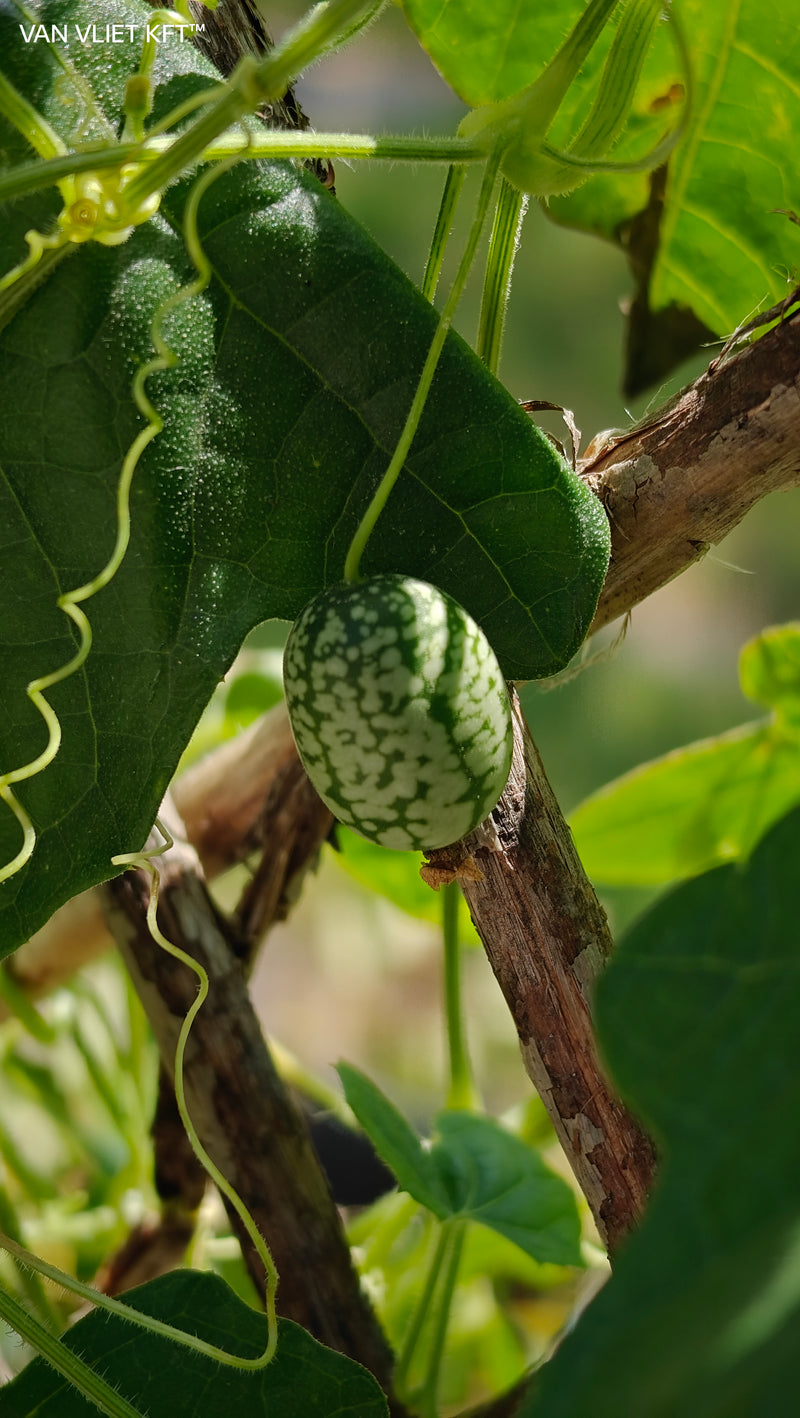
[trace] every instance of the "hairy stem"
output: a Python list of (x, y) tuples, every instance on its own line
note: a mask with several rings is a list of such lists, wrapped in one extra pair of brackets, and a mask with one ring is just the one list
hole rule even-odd
[(31, 1346), (76, 1389), (109, 1418), (145, 1418), (140, 1410), (134, 1407), (72, 1351), (40, 1324), (12, 1297), (0, 1287), (0, 1317)]
[(439, 210), (421, 286), (422, 295), (432, 303), (434, 300), (453, 219), (465, 176), (464, 165), (450, 165), (446, 179)]
[(476, 349), (489, 370), (496, 375), (499, 369), (502, 340), (515, 258), (519, 243), (522, 224), (527, 207), (527, 197), (502, 178), (490, 240), (483, 286), (478, 337)]

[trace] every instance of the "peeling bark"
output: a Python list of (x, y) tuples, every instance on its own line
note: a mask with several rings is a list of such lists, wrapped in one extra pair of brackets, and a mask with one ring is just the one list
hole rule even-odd
[(607, 510), (612, 530), (612, 560), (592, 628), (594, 632), (623, 614), (680, 573), (720, 542), (764, 495), (800, 486), (800, 313), (780, 323), (732, 358), (713, 360), (708, 370), (658, 413), (624, 433), (601, 436), (591, 445), (580, 472)]
[[(466, 873), (451, 849), (429, 855), (432, 869), (457, 876), (516, 1027), (527, 1072), (543, 1100), (603, 1238), (612, 1253), (641, 1216), (653, 1180), (655, 1160), (652, 1144), (612, 1091), (598, 1059), (591, 1021), (591, 991), (613, 947), (606, 916), (582, 867), (569, 830), (553, 794), (515, 696), (513, 700), (514, 754), (509, 783), (492, 817), (498, 835), (492, 842), (484, 828), (464, 839), (463, 851), (468, 867)], [(483, 879), (475, 880), (477, 864)]]

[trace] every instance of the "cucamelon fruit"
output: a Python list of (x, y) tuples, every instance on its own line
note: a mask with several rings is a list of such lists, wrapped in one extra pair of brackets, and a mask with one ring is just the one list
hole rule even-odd
[(512, 739), (510, 709), (502, 673), (485, 634), (458, 603), (432, 585), (407, 576), (394, 574), (328, 587), (306, 606), (291, 629), (284, 656), (284, 682), (289, 715), (298, 751), (312, 784), (335, 816), (371, 840), (395, 849), (433, 849), (453, 843), (478, 825), (495, 806), (509, 775)]

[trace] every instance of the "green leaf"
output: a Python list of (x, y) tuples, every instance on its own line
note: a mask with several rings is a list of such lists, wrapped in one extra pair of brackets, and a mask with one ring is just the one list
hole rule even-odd
[(774, 708), (772, 719), (743, 727), (675, 751), (631, 771), (591, 796), (572, 813), (570, 823), (583, 864), (594, 881), (609, 886), (655, 886), (706, 870), (725, 861), (747, 857), (764, 833), (800, 800), (800, 624), (794, 623), (768, 629), (744, 646), (740, 659), (741, 686), (749, 698)]
[(351, 1065), (340, 1063), (337, 1068), (348, 1104), (380, 1156), (394, 1174), (401, 1189), (408, 1192), (418, 1202), (440, 1217), (448, 1214), (448, 1196), (429, 1152), (423, 1146), (421, 1140), (398, 1110), (374, 1083)]
[[(224, 396), (211, 420), (205, 454), (209, 471), (230, 493), (231, 469), (261, 491), (258, 500), (235, 520), (252, 570), (260, 569), (279, 614), (292, 618), (322, 585), (339, 580), (350, 541), (399, 437), (438, 318), (426, 301), (340, 207), (310, 179), (277, 164), (265, 173), (241, 166), (211, 190), (200, 212), (200, 235), (222, 288), (236, 293), (236, 305), (221, 304), (226, 324), (218, 352), (217, 379)], [(485, 630), (508, 678), (544, 675), (576, 647), (576, 623), (585, 634), (583, 603), (590, 580), (593, 606), (606, 570), (607, 528), (597, 503), (462, 340), (449, 338), (407, 464), (363, 556), (362, 572), (400, 571), (432, 581), (466, 605)], [(263, 489), (264, 452), (279, 437), (282, 460)]]
[[(248, 1372), (227, 1367), (116, 1317), (96, 1311), (83, 1318), (64, 1336), (63, 1343), (100, 1372), (116, 1389), (151, 1418), (172, 1418), (179, 1414), (202, 1414), (204, 1418), (227, 1418), (237, 1407), (243, 1415), (274, 1414), (289, 1418), (387, 1418), (386, 1399), (372, 1375), (352, 1360), (323, 1347), (298, 1325), (281, 1319), (276, 1356), (264, 1370)], [(257, 1357), (265, 1343), (265, 1318), (239, 1300), (219, 1277), (206, 1273), (179, 1270), (125, 1294), (125, 1303), (151, 1316), (180, 1327), (234, 1353)], [(41, 1359), (36, 1358), (0, 1394), (0, 1414), (4, 1418), (96, 1418), (96, 1409)]]
[(465, 102), (473, 106), (501, 101), (512, 96), (532, 82), (550, 59), (585, 6), (577, 0), (561, 0), (548, 4), (502, 0), (487, 6), (484, 0), (403, 0), (403, 8), (409, 23), (443, 76)]
[(489, 1118), (465, 1112), (446, 1111), (437, 1116), (435, 1137), (429, 1150), (390, 1101), (370, 1080), (349, 1065), (338, 1065), (347, 1101), (383, 1160), (394, 1173), (400, 1186), (442, 1221), (455, 1217), (481, 1223), (508, 1239), (537, 1261), (581, 1266), (579, 1219), (573, 1191), (544, 1165), (538, 1152)]
[(455, 1216), (481, 1223), (508, 1239), (536, 1261), (581, 1266), (580, 1223), (573, 1191), (545, 1165), (538, 1152), (490, 1118), (465, 1112), (444, 1111), (436, 1119), (436, 1138), (429, 1153), (449, 1201), (448, 1211), (439, 1217)]
[(280, 679), (256, 670), (244, 672), (236, 677), (231, 684), (225, 699), (225, 717), (241, 727), (245, 727), (282, 700), (282, 685)]
[(797, 921), (797, 862), (800, 855), (800, 810), (774, 827), (745, 868), (727, 866), (685, 884), (658, 903), (626, 936), (596, 991), (599, 1039), (616, 1084), (660, 1144), (660, 1177), (647, 1216), (616, 1259), (612, 1278), (542, 1374), (541, 1395), (523, 1402), (519, 1418), (569, 1418), (589, 1412), (593, 1418), (674, 1418), (782, 1418), (795, 1387), (800, 1328), (800, 1131), (795, 1124), (800, 1108), (800, 964)]
[(768, 828), (800, 800), (800, 740), (786, 737), (772, 725), (751, 725), (675, 751), (654, 762), (638, 767), (585, 800), (570, 817), (570, 824), (584, 868), (596, 883), (611, 886), (654, 886), (701, 872), (724, 861), (745, 857)]
[(742, 691), (753, 701), (775, 710), (778, 721), (788, 727), (797, 726), (800, 719), (800, 622), (791, 622), (784, 625), (768, 628), (745, 645), (740, 655), (739, 672)]
[[(28, 937), (64, 899), (111, 874), (110, 856), (141, 846), (174, 769), (205, 704), (252, 626), (270, 617), (292, 618), (323, 585), (339, 579), (351, 537), (396, 444), (436, 323), (436, 312), (314, 178), (287, 165), (245, 164), (221, 177), (200, 205), (200, 234), (215, 274), (209, 291), (176, 310), (165, 330), (179, 364), (147, 385), (165, 426), (144, 453), (133, 481), (131, 546), (109, 587), (85, 603), (95, 637), (87, 665), (49, 693), (64, 730), (56, 762), (17, 789), (39, 832), (33, 862), (0, 888), (0, 922), (4, 952)], [(32, 761), (46, 743), (44, 725), (24, 692), (29, 680), (68, 662), (76, 645), (55, 597), (95, 575), (113, 547), (115, 498), (121, 460), (141, 424), (129, 397), (132, 372), (151, 352), (151, 321), (159, 303), (191, 276), (179, 231), (188, 183), (169, 191), (161, 215), (116, 249), (87, 244), (59, 265), (0, 335), (0, 407), (18, 412), (0, 422), (0, 678), (3, 700), (0, 759), (4, 771)], [(599, 504), (462, 341), (451, 336), (407, 465), (363, 558), (364, 573), (398, 570), (433, 581), (465, 604), (485, 630), (510, 678), (549, 674), (572, 656), (590, 620), (608, 560), (608, 528)], [(20, 844), (20, 827), (0, 803), (0, 862), (11, 860)], [(108, 3), (105, 13), (130, 23), (130, 8)], [(5, 63), (13, 70), (21, 45), (13, 44)], [(96, 63), (80, 48), (74, 65)]]
[[(674, 0), (673, 6), (689, 45), (695, 93), (688, 131), (669, 161), (666, 191), (658, 174), (651, 189), (644, 176), (597, 176), (574, 195), (554, 200), (550, 209), (557, 220), (622, 241), (641, 282), (638, 338), (642, 358), (655, 359), (646, 344), (676, 338), (681, 330), (698, 344), (700, 327), (725, 336), (762, 304), (768, 306), (786, 294), (786, 272), (797, 266), (797, 231), (776, 210), (800, 206), (800, 177), (793, 153), (800, 121), (800, 41), (795, 0), (776, 0), (766, 24), (760, 0), (742, 0), (733, 7), (724, 0)], [(682, 76), (665, 34), (647, 65), (636, 105), (641, 131), (672, 126), (681, 100)], [(651, 382), (671, 366), (666, 347), (661, 361), (639, 385)], [(628, 158), (636, 148), (636, 131), (613, 155)]]

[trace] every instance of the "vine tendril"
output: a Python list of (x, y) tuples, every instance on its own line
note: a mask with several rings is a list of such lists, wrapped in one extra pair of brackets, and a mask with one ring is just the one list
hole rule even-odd
[[(463, 254), (428, 351), (405, 423), (388, 466), (353, 536), (346, 556), (343, 574), (346, 583), (358, 580), (361, 557), (381, 513), (401, 472), (417, 431), (443, 348), (473, 263), (493, 194), (501, 156), (501, 149), (496, 148), (487, 160), (475, 213)], [(457, 190), (454, 180), (449, 175), (444, 199), (446, 203)]]
[(156, 825), (164, 840), (163, 845), (143, 852), (118, 855), (111, 859), (114, 866), (141, 868), (149, 876), (151, 884), (146, 920), (151, 936), (160, 947), (191, 970), (198, 979), (198, 992), (182, 1022), (175, 1051), (174, 1070), (175, 1095), (180, 1116), (195, 1154), (212, 1181), (236, 1210), (263, 1265), (266, 1276), (265, 1305), (267, 1324), (267, 1338), (263, 1352), (254, 1358), (244, 1358), (157, 1319), (132, 1309), (123, 1302), (107, 1296), (30, 1253), (6, 1235), (0, 1233), (0, 1246), (22, 1264), (93, 1305), (227, 1366), (250, 1371), (265, 1368), (274, 1356), (277, 1345), (277, 1320), (275, 1304), (278, 1276), (271, 1254), (244, 1202), (210, 1157), (200, 1140), (190, 1115), (186, 1101), (184, 1077), (185, 1050), (193, 1024), (208, 995), (209, 983), (207, 972), (201, 964), (163, 934), (158, 924), (157, 915), (161, 876), (156, 860), (173, 846), (173, 837), (158, 820)]
[(174, 1065), (174, 1080), (176, 1100), (181, 1119), (195, 1155), (217, 1188), (235, 1209), (264, 1267), (266, 1278), (265, 1302), (268, 1330), (267, 1342), (262, 1355), (255, 1359), (245, 1361), (213, 1346), (207, 1346), (201, 1351), (223, 1362), (250, 1369), (265, 1367), (274, 1355), (277, 1343), (277, 1323), (275, 1302), (278, 1280), (277, 1269), (268, 1247), (247, 1207), (232, 1184), (225, 1178), (202, 1144), (190, 1115), (185, 1095), (184, 1068), (186, 1047), (193, 1024), (208, 995), (209, 989), (208, 974), (201, 964), (162, 933), (157, 921), (160, 874), (154, 859), (163, 855), (174, 843), (167, 829), (157, 820), (156, 826), (165, 839), (163, 847), (147, 852), (119, 855), (111, 859), (114, 865), (140, 868), (150, 876), (151, 888), (146, 918), (148, 928), (153, 939), (160, 947), (191, 970), (198, 979), (198, 992), (183, 1020), (176, 1045)]
[(57, 714), (45, 696), (46, 691), (70, 677), (84, 665), (92, 645), (91, 623), (80, 606), (109, 584), (122, 562), (130, 540), (130, 490), (134, 474), (143, 452), (163, 428), (163, 419), (148, 396), (145, 386), (151, 376), (175, 366), (177, 356), (167, 343), (162, 330), (169, 314), (205, 289), (211, 277), (211, 268), (197, 235), (197, 211), (200, 200), (210, 185), (238, 159), (238, 155), (203, 172), (194, 184), (188, 197), (184, 220), (184, 235), (187, 251), (198, 273), (196, 278), (163, 300), (154, 314), (150, 334), (156, 355), (136, 369), (131, 386), (133, 401), (146, 422), (131, 444), (124, 458), (117, 487), (116, 510), (117, 531), (114, 548), (104, 567), (90, 581), (57, 597), (57, 605), (73, 622), (78, 631), (79, 649), (66, 663), (48, 674), (29, 681), (26, 694), (44, 720), (48, 735), (46, 747), (26, 764), (0, 774), (0, 796), (17, 818), (23, 830), (23, 843), (14, 858), (0, 867), (0, 883), (19, 872), (33, 854), (37, 835), (29, 816), (10, 786), (37, 776), (54, 761), (61, 743), (61, 725)]

